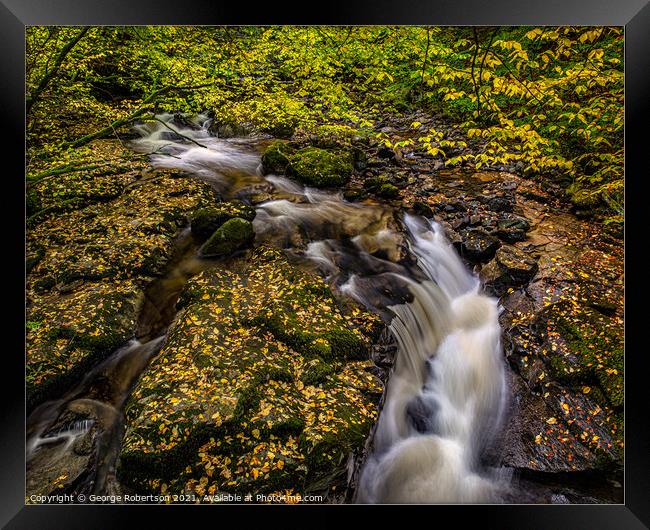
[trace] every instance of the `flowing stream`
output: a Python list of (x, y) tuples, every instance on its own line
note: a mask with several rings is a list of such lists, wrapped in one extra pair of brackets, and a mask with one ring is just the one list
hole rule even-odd
[[(384, 404), (376, 426), (370, 452), (361, 471), (356, 500), (363, 503), (497, 502), (503, 480), (480, 462), (482, 452), (497, 431), (504, 401), (504, 363), (501, 351), (497, 301), (483, 294), (478, 279), (465, 267), (441, 229), (433, 220), (400, 213), (378, 203), (346, 203), (341, 194), (304, 187), (280, 175), (262, 176), (258, 148), (260, 138), (219, 139), (209, 134), (210, 120), (204, 115), (181, 121), (167, 113), (154, 122), (135, 127), (141, 137), (131, 143), (136, 152), (148, 153), (152, 166), (174, 169), (207, 181), (226, 198), (235, 197), (256, 204), (255, 231), (257, 241), (282, 246), (327, 277), (334, 290), (365, 305), (385, 320), (399, 348), (386, 388)], [(117, 351), (60, 400), (44, 404), (28, 418), (28, 465), (42, 481), (44, 454), (50, 463), (71, 451), (98, 420), (65, 419), (64, 412), (93, 403), (91, 418), (104, 418), (103, 445), (95, 452), (92, 485), (96, 491), (107, 491), (107, 477), (112, 476), (122, 434), (122, 407), (135, 381), (162, 344), (167, 327), (174, 317), (174, 304), (186, 278), (209, 266), (219, 266), (219, 259), (206, 262), (195, 258), (196, 247), (186, 243), (167, 275), (153, 284), (148, 292), (152, 298), (140, 318), (138, 338)]]

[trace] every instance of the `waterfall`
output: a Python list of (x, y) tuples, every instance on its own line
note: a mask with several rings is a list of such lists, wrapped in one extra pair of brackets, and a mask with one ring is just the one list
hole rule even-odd
[(408, 281), (413, 302), (391, 306), (394, 316), (389, 328), (398, 342), (398, 354), (388, 385), (385, 403), (376, 430), (373, 453), (369, 457), (362, 472), (358, 497), (358, 502), (401, 503), (424, 503), (487, 502), (495, 500), (498, 484), (486, 471), (480, 472), (479, 459), (481, 451), (494, 433), (503, 408), (504, 374), (496, 300), (481, 294), (479, 282), (468, 272), (435, 222), (424, 223), (409, 215), (404, 219), (408, 229), (410, 248), (429, 280), (421, 282)]

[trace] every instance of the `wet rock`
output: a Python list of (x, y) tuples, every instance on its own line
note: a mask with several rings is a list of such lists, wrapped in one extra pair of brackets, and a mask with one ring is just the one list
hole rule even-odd
[(195, 130), (198, 130), (200, 127), (190, 119), (190, 117), (181, 113), (175, 113), (173, 117), (172, 122), (175, 126), (180, 127), (187, 128)]
[(276, 174), (283, 174), (285, 171), (289, 163), (289, 158), (295, 153), (295, 149), (286, 142), (279, 140), (275, 140), (266, 147), (262, 153), (262, 165), (265, 174), (273, 173)]
[(365, 170), (368, 164), (368, 159), (366, 154), (364, 150), (358, 148), (353, 150), (353, 163), (354, 167), (357, 171), (361, 171)]
[(334, 187), (344, 185), (352, 174), (353, 168), (351, 157), (348, 153), (330, 151), (313, 147), (308, 147), (300, 150), (290, 157), (290, 162), (287, 168), (288, 174), (307, 185), (319, 187)]
[(435, 417), (439, 406), (436, 400), (422, 396), (417, 396), (409, 402), (406, 408), (406, 414), (409, 421), (416, 431), (423, 434), (431, 434), (435, 433), (436, 425)]
[(594, 387), (598, 386), (602, 394), (594, 393), (601, 407), (610, 406), (620, 410), (623, 404), (623, 348), (622, 337), (617, 330), (617, 320), (587, 307), (575, 307), (568, 301), (561, 301), (547, 307), (538, 317), (538, 328), (542, 330), (543, 350), (550, 373), (558, 380), (575, 388), (587, 388), (594, 392)]
[(508, 218), (504, 218), (497, 220), (497, 233), (498, 237), (507, 242), (512, 243), (519, 241), (523, 241), (527, 238), (526, 233), (530, 230), (530, 226), (527, 220), (521, 217), (510, 217)]
[(249, 245), (253, 240), (255, 236), (252, 223), (245, 219), (234, 217), (220, 226), (200, 249), (200, 255), (206, 257), (211, 256), (228, 255)]
[(427, 203), (420, 201), (415, 201), (412, 206), (412, 211), (416, 214), (430, 219), (433, 218), (433, 212), (431, 208)]
[(394, 184), (387, 183), (379, 186), (379, 187), (375, 193), (379, 196), (383, 198), (389, 199), (393, 199), (399, 196), (399, 190)]
[(208, 207), (199, 209), (194, 212), (191, 218), (191, 230), (193, 234), (201, 238), (206, 239), (212, 235), (215, 231), (227, 221), (235, 217), (239, 217), (249, 221), (253, 220), (255, 216), (255, 209), (237, 200), (233, 200), (214, 207)]
[(514, 396), (508, 405), (504, 427), (494, 445), (494, 450), (501, 453), (498, 458), (504, 466), (527, 470), (552, 473), (591, 470), (598, 466), (598, 457), (571, 434), (568, 427), (547, 404), (541, 396), (532, 394), (520, 377), (511, 372), (508, 375), (509, 395)]
[(391, 148), (387, 147), (381, 147), (377, 152), (377, 157), (385, 159), (394, 159), (395, 157), (395, 153)]
[(470, 224), (470, 217), (468, 216), (462, 216), (451, 223), (452, 228), (455, 230), (459, 230), (466, 227)]
[(442, 220), (441, 224), (443, 228), (446, 238), (459, 250), (462, 243), (462, 238), (460, 234), (455, 230), (453, 228), (450, 223)]
[(387, 345), (373, 345), (371, 353), (371, 357), (374, 363), (378, 366), (382, 368), (389, 368), (393, 365), (395, 357), (397, 353), (397, 346), (393, 344), (389, 344)]
[(354, 188), (343, 191), (343, 195), (344, 199), (348, 201), (352, 201), (361, 200), (367, 197), (367, 193), (362, 189), (357, 188)]
[(491, 211), (498, 212), (511, 212), (514, 206), (515, 202), (514, 197), (494, 197), (488, 201), (487, 206)]
[(248, 136), (253, 130), (247, 125), (237, 123), (229, 121), (219, 121), (215, 120), (210, 124), (209, 129), (210, 133), (219, 138), (228, 138)]
[(208, 237), (227, 220), (231, 217), (220, 210), (216, 208), (202, 208), (193, 213), (191, 220), (191, 230), (194, 235), (204, 238)]
[(461, 232), (461, 236), (462, 240), (459, 246), (461, 255), (469, 261), (477, 263), (485, 262), (492, 258), (501, 244), (498, 239), (490, 235), (483, 230), (479, 229), (468, 229)]
[(480, 278), (487, 292), (495, 296), (500, 297), (506, 292), (509, 287), (519, 287), (528, 283), (538, 270), (537, 262), (526, 253), (511, 246), (504, 246), (497, 250), (494, 259), (484, 266), (480, 273)]
[(390, 199), (395, 198), (399, 196), (399, 188), (390, 182), (389, 178), (384, 175), (381, 175), (376, 177), (372, 177), (365, 180), (363, 184), (364, 188), (369, 191), (380, 197)]

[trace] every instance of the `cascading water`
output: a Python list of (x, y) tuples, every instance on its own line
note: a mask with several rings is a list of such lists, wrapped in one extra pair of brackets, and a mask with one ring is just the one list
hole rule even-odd
[(234, 139), (224, 140), (214, 137), (209, 131), (210, 119), (204, 114), (177, 124), (173, 114), (163, 114), (156, 116), (157, 121), (135, 125), (134, 130), (142, 136), (131, 143), (132, 148), (139, 152), (148, 154), (151, 165), (157, 168), (175, 169), (192, 175), (208, 182), (221, 191), (228, 189), (233, 185), (251, 179), (256, 180), (258, 167), (260, 163), (259, 155), (252, 149), (246, 149), (247, 144)]
[(406, 220), (413, 253), (431, 281), (409, 282), (413, 302), (389, 307), (396, 315), (389, 326), (398, 343), (399, 353), (388, 384), (385, 406), (381, 414), (375, 435), (374, 450), (363, 469), (358, 497), (359, 502), (405, 503), (410, 502), (486, 502), (495, 500), (498, 483), (477, 473), (481, 449), (488, 442), (498, 423), (503, 404), (504, 378), (496, 300), (481, 295), (479, 281), (469, 274), (438, 226), (432, 221), (428, 226), (407, 215)]
[[(404, 236), (393, 221), (393, 212), (375, 204), (345, 202), (340, 194), (305, 188), (282, 176), (268, 175), (264, 180), (274, 188), (273, 198), (257, 205), (254, 223), (257, 241), (269, 241), (287, 247), (316, 265), (342, 294), (350, 296), (391, 321), (389, 327), (398, 344), (398, 354), (387, 387), (385, 400), (373, 441), (373, 451), (363, 467), (357, 498), (358, 502), (489, 502), (495, 500), (500, 486), (493, 473), (480, 468), (480, 454), (498, 427), (504, 399), (504, 369), (501, 351), (497, 301), (481, 293), (479, 280), (468, 271), (436, 222), (408, 215), (404, 217), (409, 249), (404, 257)], [(164, 152), (152, 156), (154, 165), (184, 170), (202, 178), (218, 181), (233, 194), (233, 182), (224, 183), (231, 171), (224, 170), (224, 163), (237, 149), (250, 174), (261, 176), (244, 145), (209, 137), (204, 116), (195, 122), (199, 129), (185, 128), (180, 132), (206, 147), (169, 141), (180, 139), (161, 126), (140, 131), (147, 134), (138, 148)], [(169, 125), (172, 115), (161, 118)]]
[[(157, 121), (135, 127), (141, 137), (130, 144), (136, 151), (148, 154), (153, 167), (174, 169), (207, 181), (224, 196), (236, 196), (246, 201), (261, 190), (267, 199), (251, 201), (256, 205), (255, 240), (283, 246), (327, 275), (334, 290), (360, 302), (386, 319), (399, 350), (389, 379), (371, 450), (361, 472), (356, 501), (369, 503), (436, 502), (489, 502), (497, 500), (500, 481), (480, 464), (481, 453), (498, 426), (504, 396), (504, 372), (496, 300), (481, 294), (479, 281), (465, 267), (435, 221), (407, 215), (400, 221), (392, 210), (378, 204), (345, 202), (340, 194), (306, 188), (280, 175), (262, 176), (255, 139), (219, 139), (209, 134), (209, 119), (205, 115), (189, 118), (167, 114), (157, 116)], [(42, 447), (63, 447), (64, 452), (94, 428), (92, 423), (67, 423), (55, 430), (63, 403), (94, 392), (94, 381), (86, 390), (83, 381), (78, 390), (33, 415), (30, 456), (43, 454)], [(125, 346), (127, 354), (135, 347), (147, 349), (128, 376), (119, 376), (120, 359), (135, 358), (119, 352), (105, 364), (118, 399), (102, 397), (103, 401), (119, 410), (133, 382), (163, 338), (149, 340), (164, 332), (174, 313), (170, 310), (141, 316), (140, 335), (151, 342)], [(174, 300), (179, 288), (173, 272), (153, 290), (151, 308), (168, 299)], [(111, 473), (113, 460), (105, 457), (107, 473)], [(197, 271), (193, 265), (181, 277)], [(96, 483), (102, 486), (106, 481), (97, 476)], [(101, 417), (99, 413), (82, 416)]]

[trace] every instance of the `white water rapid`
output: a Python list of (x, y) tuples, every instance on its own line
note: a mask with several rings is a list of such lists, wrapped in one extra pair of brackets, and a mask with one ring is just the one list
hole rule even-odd
[(408, 215), (405, 220), (410, 235), (410, 247), (430, 281), (408, 282), (414, 301), (389, 307), (396, 315), (389, 326), (399, 345), (396, 361), (389, 380), (384, 408), (380, 416), (374, 440), (374, 451), (363, 469), (358, 496), (358, 502), (403, 503), (423, 503), (494, 502), (499, 484), (485, 472), (478, 473), (481, 450), (495, 432), (503, 408), (504, 374), (496, 300), (481, 294), (478, 280), (468, 272), (435, 222), (424, 223)]

